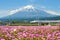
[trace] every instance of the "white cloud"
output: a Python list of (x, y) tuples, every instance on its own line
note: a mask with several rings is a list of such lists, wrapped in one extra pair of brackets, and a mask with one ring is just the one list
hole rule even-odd
[(43, 10), (46, 12), (53, 15), (59, 15), (60, 17), (60, 12), (58, 12), (47, 10)]
[(21, 10), (22, 9), (15, 9), (17, 10), (12, 10), (8, 13), (10, 13), (10, 15), (15, 13)]

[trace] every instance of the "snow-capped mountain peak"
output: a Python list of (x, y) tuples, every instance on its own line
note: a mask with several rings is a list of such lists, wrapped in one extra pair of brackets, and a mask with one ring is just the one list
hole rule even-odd
[[(21, 20), (25, 21), (26, 20), (30, 21), (37, 20), (50, 20), (51, 19), (55, 20), (56, 15), (52, 15), (50, 11), (47, 12), (43, 10), (39, 9), (38, 9), (35, 7), (31, 5), (26, 5), (28, 6), (24, 6), (17, 9), (13, 10), (10, 11), (10, 15), (6, 16), (7, 17), (3, 17), (3, 19), (9, 19), (16, 20), (20, 20), (21, 22)], [(52, 13), (54, 13), (53, 11)], [(50, 13), (49, 14), (49, 12), (50, 12)], [(54, 19), (53, 18), (54, 16)]]
[(31, 5), (25, 5), (27, 6), (23, 6), (19, 8), (12, 10), (9, 11), (9, 15), (16, 14), (14, 13), (21, 12), (25, 12), (23, 11), (30, 12), (38, 12), (41, 11), (39, 12), (43, 11), (49, 14), (54, 15), (58, 15), (59, 17), (60, 13), (59, 14), (56, 12), (45, 10), (37, 9), (35, 6)]
[(28, 6), (24, 6), (17, 9), (13, 10), (10, 11), (10, 14), (14, 14), (18, 12), (26, 10), (24, 11), (30, 11), (28, 10), (32, 11), (30, 10), (35, 10), (35, 7), (31, 5), (26, 5)]
[(36, 8), (31, 5), (28, 5), (23, 8), (25, 9), (34, 9)]

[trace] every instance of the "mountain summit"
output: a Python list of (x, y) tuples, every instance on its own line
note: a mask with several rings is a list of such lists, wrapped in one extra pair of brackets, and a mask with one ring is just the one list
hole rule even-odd
[(14, 10), (10, 11), (10, 14), (15, 14), (17, 12), (22, 11), (26, 11), (31, 10), (29, 11), (34, 10), (35, 10), (35, 7), (31, 5), (26, 5), (28, 6), (24, 6)]
[(26, 9), (33, 9), (35, 8), (31, 5), (28, 5), (22, 8)]

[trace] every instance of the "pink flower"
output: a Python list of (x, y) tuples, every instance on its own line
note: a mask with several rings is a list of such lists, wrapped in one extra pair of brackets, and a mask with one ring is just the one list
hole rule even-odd
[(47, 37), (51, 37), (53, 35), (49, 34), (48, 35)]
[(6, 40), (3, 38), (1, 39), (0, 40)]
[[(40, 37), (45, 40), (45, 36), (46, 38), (46, 40), (55, 40), (56, 37), (58, 40), (60, 40), (60, 34), (58, 26), (28, 26), (30, 27), (24, 26), (14, 26), (4, 27), (0, 26), (0, 40), (6, 40), (3, 38), (7, 37), (12, 40), (17, 40), (15, 39), (21, 40), (21, 38), (40, 38)], [(57, 29), (58, 29), (58, 30), (57, 31)], [(52, 33), (51, 34), (51, 32), (52, 32)]]
[(29, 34), (30, 39), (31, 38), (34, 38), (34, 34)]
[(35, 34), (35, 37), (39, 37), (39, 34)]
[(23, 33), (23, 37), (27, 37), (26, 33)]

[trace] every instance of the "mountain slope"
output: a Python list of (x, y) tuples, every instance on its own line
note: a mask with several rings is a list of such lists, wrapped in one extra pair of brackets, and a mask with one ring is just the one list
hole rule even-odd
[(53, 15), (45, 12), (45, 11), (34, 8), (36, 7), (30, 6), (26, 6), (24, 7), (23, 7), (14, 13), (15, 14), (9, 15), (7, 16), (2, 18), (2, 19), (15, 20), (23, 21), (27, 20), (27, 21), (40, 20), (44, 20), (51, 19), (51, 20), (55, 17), (57, 16), (55, 15)]

